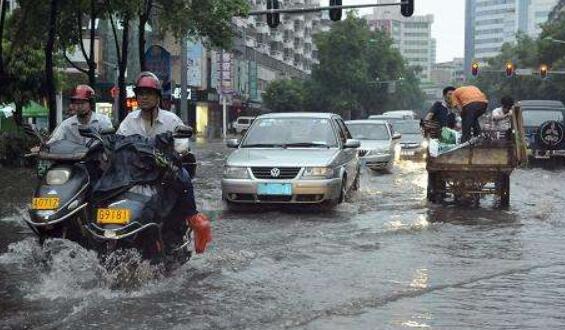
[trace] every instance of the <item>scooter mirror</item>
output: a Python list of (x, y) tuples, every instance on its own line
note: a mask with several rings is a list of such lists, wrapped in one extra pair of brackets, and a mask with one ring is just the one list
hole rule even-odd
[(33, 136), (37, 135), (37, 133), (33, 127), (29, 123), (26, 123), (22, 124), (24, 131), (27, 135), (33, 135)]
[(188, 138), (192, 137), (193, 133), (193, 129), (189, 126), (180, 125), (176, 127), (173, 136), (175, 138)]
[(84, 125), (80, 125), (78, 128), (79, 134), (84, 137), (91, 138), (96, 138), (97, 136), (95, 131), (92, 127)]

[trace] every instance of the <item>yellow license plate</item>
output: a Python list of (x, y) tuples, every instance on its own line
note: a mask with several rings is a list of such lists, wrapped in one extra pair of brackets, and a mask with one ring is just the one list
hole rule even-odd
[(113, 224), (124, 225), (129, 223), (130, 219), (130, 215), (131, 213), (129, 209), (97, 209), (97, 224)]
[(57, 197), (38, 197), (32, 199), (32, 209), (37, 210), (53, 210), (58, 208), (59, 207), (60, 199)]

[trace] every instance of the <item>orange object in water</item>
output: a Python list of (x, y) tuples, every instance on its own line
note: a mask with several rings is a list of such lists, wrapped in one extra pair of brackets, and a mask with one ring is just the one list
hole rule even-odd
[(194, 244), (195, 250), (197, 254), (203, 253), (206, 249), (208, 243), (212, 241), (211, 226), (209, 218), (205, 214), (199, 213), (192, 216), (187, 219), (188, 226), (193, 230), (194, 236)]

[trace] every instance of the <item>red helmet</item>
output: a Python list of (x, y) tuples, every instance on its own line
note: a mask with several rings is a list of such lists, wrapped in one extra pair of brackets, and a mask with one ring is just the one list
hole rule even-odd
[(87, 85), (77, 85), (73, 91), (71, 97), (72, 100), (84, 100), (89, 101), (95, 98), (95, 93), (94, 89)]
[(159, 79), (156, 75), (151, 72), (147, 71), (144, 71), (139, 74), (136, 80), (136, 84), (135, 88), (147, 88), (156, 90), (160, 95), (161, 93), (161, 89), (162, 89), (160, 80)]

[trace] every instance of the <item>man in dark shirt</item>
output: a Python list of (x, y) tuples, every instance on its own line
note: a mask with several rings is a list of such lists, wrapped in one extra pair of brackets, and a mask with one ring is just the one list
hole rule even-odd
[(450, 111), (450, 105), (451, 95), (456, 88), (452, 86), (448, 86), (443, 89), (443, 101), (438, 101), (433, 104), (425, 118), (426, 121), (433, 120), (439, 123), (440, 127), (455, 128), (456, 122), (456, 117), (454, 113)]

